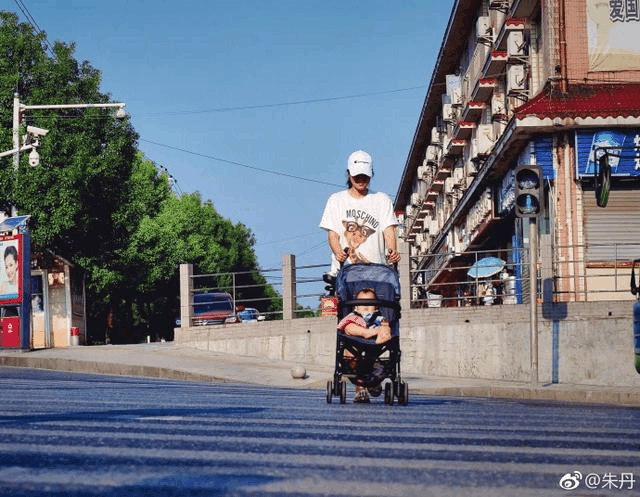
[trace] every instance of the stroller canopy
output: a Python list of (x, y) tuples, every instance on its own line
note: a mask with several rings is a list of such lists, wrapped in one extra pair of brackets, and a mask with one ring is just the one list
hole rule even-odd
[[(340, 302), (347, 302), (356, 298), (356, 294), (361, 290), (365, 288), (370, 288), (374, 290), (378, 300), (396, 303), (400, 300), (400, 286), (398, 274), (392, 267), (381, 264), (354, 264), (345, 266), (338, 272), (336, 283), (336, 293)], [(381, 308), (383, 315), (387, 315), (387, 309)], [(394, 319), (394, 316), (384, 316), (388, 318)]]

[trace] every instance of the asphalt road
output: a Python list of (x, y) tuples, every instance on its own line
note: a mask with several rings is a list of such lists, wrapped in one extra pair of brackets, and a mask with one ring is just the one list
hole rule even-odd
[(322, 390), (272, 388), (224, 383), (212, 384), (66, 373), (18, 368), (0, 368), (0, 496), (321, 496), (543, 496), (640, 496), (640, 409), (498, 400), (411, 396), (409, 406), (386, 406), (380, 397), (368, 405), (326, 403)]

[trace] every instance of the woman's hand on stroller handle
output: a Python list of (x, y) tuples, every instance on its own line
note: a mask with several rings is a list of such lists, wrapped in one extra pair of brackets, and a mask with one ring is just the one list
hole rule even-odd
[(340, 264), (342, 266), (345, 261), (347, 260), (349, 253), (349, 247), (344, 247), (343, 251), (335, 253), (336, 259)]
[(387, 256), (387, 262), (391, 264), (395, 264), (399, 262), (400, 260), (400, 255), (397, 250), (390, 248), (388, 248), (386, 252)]

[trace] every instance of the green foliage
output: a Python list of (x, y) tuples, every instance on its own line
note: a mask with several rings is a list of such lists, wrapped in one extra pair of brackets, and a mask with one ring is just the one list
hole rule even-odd
[[(258, 306), (264, 313), (282, 306), (277, 294), (257, 271), (253, 233), (241, 223), (234, 224), (218, 215), (211, 201), (203, 202), (198, 193), (174, 197), (166, 176), (159, 174), (154, 164), (144, 159), (137, 149), (137, 136), (128, 119), (116, 120), (113, 109), (86, 108), (82, 109), (31, 109), (23, 115), (22, 128), (32, 125), (50, 130), (38, 149), (41, 159), (37, 169), (28, 165), (28, 154), (21, 154), (18, 169), (14, 172), (9, 156), (0, 171), (0, 207), (7, 211), (12, 204), (21, 213), (31, 214), (31, 234), (34, 245), (66, 258), (86, 270), (89, 331), (95, 336), (104, 335), (106, 316), (111, 313), (120, 332), (132, 341), (138, 335), (156, 331), (168, 337), (178, 304), (178, 268), (180, 263), (192, 263), (197, 273), (243, 272), (236, 284), (245, 286), (238, 298), (267, 298)], [(31, 27), (9, 12), (0, 12), (0, 148), (12, 150), (13, 98), (16, 91), (22, 104), (31, 105), (109, 103), (110, 96), (100, 92), (101, 73), (88, 62), (79, 63), (74, 57), (74, 45), (54, 42), (52, 57), (47, 54), (44, 34), (34, 34)]]

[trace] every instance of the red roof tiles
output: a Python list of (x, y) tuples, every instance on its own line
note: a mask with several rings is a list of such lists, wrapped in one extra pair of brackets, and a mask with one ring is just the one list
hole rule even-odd
[(640, 83), (621, 83), (617, 84), (589, 84), (569, 85), (566, 95), (548, 87), (542, 92), (515, 110), (518, 119), (522, 119), (528, 116), (535, 116), (541, 119), (548, 118), (579, 118), (634, 117), (640, 117)]

